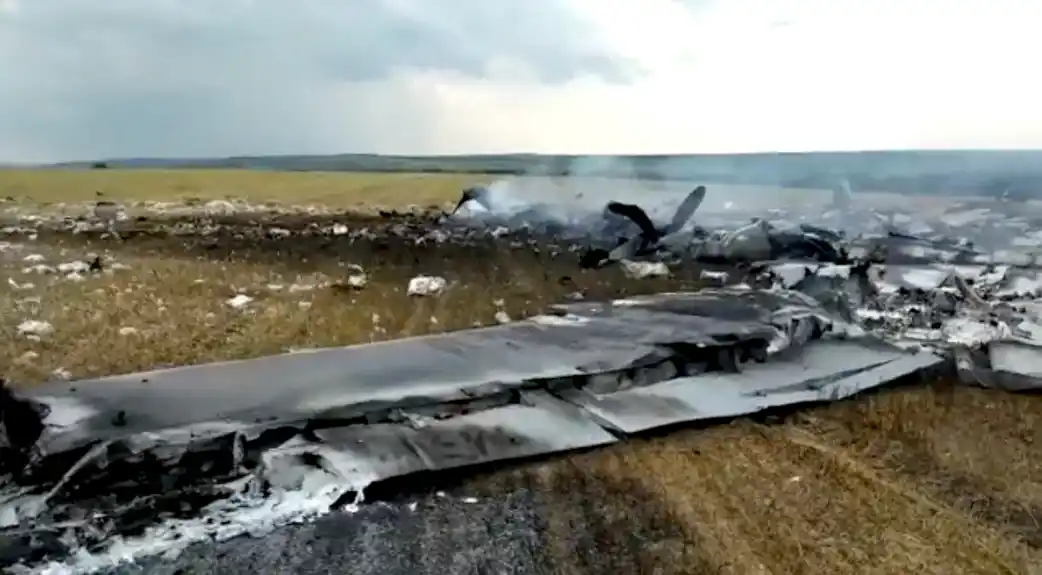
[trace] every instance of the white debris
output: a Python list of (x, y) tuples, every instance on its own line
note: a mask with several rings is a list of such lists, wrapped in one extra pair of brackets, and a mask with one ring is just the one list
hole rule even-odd
[(231, 307), (237, 309), (241, 309), (254, 300), (255, 299), (244, 294), (239, 294), (227, 300), (226, 303)]
[(564, 314), (562, 315), (539, 315), (531, 317), (527, 320), (535, 324), (547, 326), (574, 326), (588, 323), (590, 320), (581, 316), (570, 314)]
[(38, 264), (21, 269), (24, 274), (38, 273), (36, 274), (51, 274), (57, 272), (56, 268), (48, 265), (42, 264)]
[(34, 320), (25, 320), (17, 326), (17, 330), (20, 335), (42, 337), (53, 333), (54, 331), (53, 325), (46, 321)]
[(724, 271), (720, 271), (702, 270), (700, 273), (700, 278), (706, 280), (721, 284), (726, 283), (729, 277), (728, 273)]
[(498, 323), (502, 324), (506, 324), (511, 322), (512, 320), (508, 314), (504, 310), (500, 310), (495, 313), (494, 318)]
[(1014, 276), (1007, 285), (997, 292), (996, 296), (1006, 299), (1021, 298), (1032, 298), (1042, 295), (1042, 282), (1038, 276), (1034, 277)]
[(69, 272), (65, 277), (66, 280), (74, 282), (79, 282), (84, 281), (85, 277), (81, 273), (77, 272)]
[(29, 254), (24, 257), (22, 261), (29, 263), (39, 263), (45, 261), (45, 257), (41, 254)]
[(945, 322), (941, 329), (942, 335), (947, 342), (972, 347), (976, 347), (989, 342), (1009, 337), (1012, 333), (1010, 328), (1007, 324), (1000, 322), (991, 323), (968, 317), (955, 317)]
[(66, 274), (76, 272), (81, 273), (89, 271), (90, 266), (87, 262), (77, 260), (72, 262), (62, 263), (57, 266), (58, 271)]
[(642, 279), (654, 277), (666, 277), (670, 275), (670, 270), (666, 264), (661, 262), (651, 262), (622, 260), (620, 263), (626, 276), (633, 279)]
[(331, 231), (332, 235), (340, 236), (349, 233), (349, 228), (345, 224), (337, 223), (332, 226)]
[(7, 280), (9, 286), (16, 290), (27, 290), (32, 289), (36, 286), (31, 282), (19, 283), (14, 279), (9, 277)]
[(903, 271), (899, 274), (905, 286), (929, 291), (937, 289), (947, 280), (951, 273), (947, 270), (943, 269), (923, 268), (917, 268)]
[(95, 226), (87, 222), (84, 222), (76, 222), (71, 230), (73, 234), (80, 234), (89, 231), (95, 227)]
[(238, 211), (235, 205), (229, 201), (225, 200), (211, 200), (205, 204), (203, 208), (205, 213), (210, 216), (221, 215), (232, 215)]
[(72, 379), (72, 374), (69, 370), (59, 367), (51, 372), (51, 377), (53, 380), (66, 381)]
[(991, 210), (984, 208), (979, 208), (960, 212), (950, 213), (940, 218), (944, 224), (954, 227), (961, 227), (975, 221), (983, 221), (987, 220)]
[(440, 294), (447, 286), (447, 279), (437, 276), (426, 276), (420, 275), (411, 279), (408, 285), (407, 292), (408, 296), (430, 296)]
[(32, 362), (40, 357), (40, 353), (31, 350), (22, 354), (18, 359), (18, 363), (25, 364), (31, 364)]
[(362, 273), (356, 273), (348, 276), (346, 282), (346, 286), (356, 289), (361, 289), (365, 287), (368, 282), (368, 278), (366, 274)]
[(421, 245), (429, 243), (441, 244), (451, 239), (451, 235), (446, 231), (437, 229), (433, 229), (423, 235), (423, 236), (416, 238), (415, 242), (417, 245)]
[(138, 333), (138, 329), (134, 327), (126, 326), (120, 328), (118, 332), (121, 336), (125, 336), (134, 335)]

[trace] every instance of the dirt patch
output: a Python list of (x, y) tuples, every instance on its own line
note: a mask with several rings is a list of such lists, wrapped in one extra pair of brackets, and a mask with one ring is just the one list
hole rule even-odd
[[(44, 379), (59, 371), (77, 377), (127, 372), (150, 367), (259, 356), (295, 348), (341, 345), (490, 324), (543, 313), (549, 305), (576, 298), (605, 298), (694, 288), (701, 285), (698, 270), (678, 270), (672, 276), (631, 280), (620, 269), (580, 271), (575, 254), (563, 248), (536, 250), (526, 243), (483, 241), (463, 245), (450, 242), (417, 242), (405, 235), (390, 236), (377, 229), (363, 237), (301, 237), (304, 227), (286, 228), (293, 236), (253, 237), (230, 227), (221, 228), (228, 238), (168, 235), (157, 226), (154, 234), (117, 238), (41, 228), (33, 241), (24, 234), (13, 237), (0, 262), (11, 281), (0, 287), (0, 310), (8, 321), (1, 329), (0, 355), (15, 380), (27, 383)], [(447, 286), (435, 298), (408, 295), (409, 280), (419, 275), (444, 278)], [(26, 321), (44, 321), (54, 329), (38, 338), (18, 333), (18, 326)], [(101, 270), (85, 269), (100, 256)], [(106, 354), (97, 354), (97, 341), (105, 341)], [(343, 225), (357, 229), (356, 220), (344, 219)], [(249, 230), (267, 229), (262, 219)], [(234, 297), (246, 303), (234, 305)]]

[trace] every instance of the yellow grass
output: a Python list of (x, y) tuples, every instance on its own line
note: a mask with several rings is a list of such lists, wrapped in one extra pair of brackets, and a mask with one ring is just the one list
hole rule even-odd
[[(477, 477), (465, 487), (474, 494), (497, 494), (522, 486), (534, 491), (556, 573), (762, 573), (815, 575), (829, 573), (1042, 573), (1042, 452), (1042, 403), (1035, 398), (940, 384), (893, 391), (804, 412), (770, 425), (747, 420), (705, 430), (691, 430)], [(291, 348), (342, 344), (490, 323), (500, 307), (514, 317), (535, 313), (572, 292), (585, 291), (593, 297), (696, 287), (697, 270), (681, 270), (674, 279), (628, 281), (616, 270), (578, 272), (572, 254), (557, 255), (504, 245), (477, 247), (347, 244), (297, 238), (262, 240), (249, 235), (266, 224), (244, 220), (235, 229), (247, 239), (227, 243), (142, 234), (121, 243), (88, 235), (40, 234), (42, 239), (0, 253), (0, 271), (27, 289), (0, 285), (0, 361), (17, 381), (28, 385), (61, 370), (79, 377), (142, 369), (153, 366), (262, 355)], [(162, 199), (237, 196), (315, 202), (327, 197), (363, 201), (366, 188), (386, 203), (413, 204), (417, 194), (435, 203), (450, 197), (471, 177), (217, 172), (15, 172), (0, 177), (36, 203), (89, 200), (97, 188), (119, 198)], [(23, 272), (25, 255), (38, 252), (52, 265), (86, 257), (93, 251), (130, 266), (77, 281)], [(444, 275), (453, 286), (441, 297), (415, 300), (404, 295), (407, 279), (419, 273)], [(16, 335), (14, 325), (29, 317), (50, 321), (56, 331), (37, 343)], [(370, 284), (360, 292), (335, 285), (347, 276), (347, 264), (361, 264), (370, 275)], [(256, 298), (244, 311), (231, 309), (224, 301), (240, 291)]]
[(422, 207), (457, 200), (463, 187), (495, 179), (479, 175), (328, 172), (272, 172), (240, 170), (34, 170), (0, 170), (0, 196), (7, 196), (22, 202), (41, 204), (97, 200), (99, 192), (106, 199), (125, 201), (159, 200), (163, 201), (238, 198), (257, 202), (272, 201), (301, 204), (321, 204), (337, 207), (415, 205)]

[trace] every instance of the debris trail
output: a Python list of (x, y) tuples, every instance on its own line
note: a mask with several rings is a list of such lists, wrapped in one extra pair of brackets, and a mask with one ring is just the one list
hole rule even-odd
[[(0, 395), (4, 440), (20, 457), (6, 459), (0, 491), (0, 517), (32, 515), (35, 527), (0, 528), (0, 538), (37, 537), (46, 530), (66, 529), (63, 543), (45, 554), (45, 560), (77, 563), (81, 571), (148, 554), (173, 551), (194, 540), (229, 537), (359, 504), (370, 482), (404, 474), (611, 443), (644, 429), (704, 417), (726, 417), (793, 403), (834, 400), (907, 375), (953, 365), (967, 382), (1016, 390), (1042, 386), (1042, 335), (1036, 298), (1042, 295), (1041, 272), (1026, 267), (989, 265), (999, 258), (935, 236), (851, 234), (820, 224), (760, 220), (693, 230), (684, 244), (665, 244), (663, 230), (677, 235), (701, 204), (706, 189), (698, 188), (664, 227), (645, 214), (656, 241), (638, 235), (612, 236), (601, 214), (585, 219), (542, 221), (539, 242), (603, 247), (633, 278), (667, 274), (692, 254), (714, 253), (723, 269), (706, 277), (729, 285), (694, 293), (563, 304), (542, 316), (518, 320), (497, 312), (499, 326), (402, 342), (293, 354), (230, 365), (173, 369), (132, 376), (105, 391), (91, 383), (45, 385), (22, 396)], [(514, 220), (493, 215), (476, 228), (449, 223), (401, 226), (392, 232), (419, 242), (452, 242), (484, 237), (503, 243), (517, 242), (538, 209)], [(437, 296), (449, 283), (440, 276), (414, 277), (405, 290), (415, 296)], [(349, 267), (348, 288), (362, 289), (365, 271)], [(341, 237), (363, 231), (330, 228), (316, 232)], [(250, 297), (240, 294), (226, 304), (249, 309)], [(25, 498), (26, 482), (46, 497)], [(89, 414), (67, 425), (70, 410)], [(280, 232), (268, 235), (273, 242), (293, 237)], [(86, 517), (70, 526), (63, 517)]]

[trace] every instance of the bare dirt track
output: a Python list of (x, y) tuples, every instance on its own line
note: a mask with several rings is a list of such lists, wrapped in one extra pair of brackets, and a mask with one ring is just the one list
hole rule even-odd
[[(149, 566), (149, 572), (241, 572), (250, 571), (398, 573), (1042, 573), (1041, 404), (1037, 397), (974, 389), (943, 381), (868, 395), (858, 399), (782, 416), (742, 420), (711, 428), (681, 430), (600, 450), (409, 487), (409, 493), (384, 493), (391, 502), (276, 533), (267, 538), (198, 549), (181, 560)], [(386, 232), (418, 221), (410, 216), (351, 215), (334, 210), (331, 214), (191, 216), (159, 216), (119, 223), (121, 241), (97, 231), (72, 232), (45, 221), (2, 238), (1, 268), (10, 281), (0, 287), (3, 339), (0, 352), (7, 374), (22, 385), (57, 376), (85, 377), (176, 364), (261, 355), (293, 348), (345, 344), (492, 323), (500, 311), (516, 319), (579, 292), (593, 298), (699, 287), (699, 269), (676, 270), (673, 278), (628, 280), (619, 269), (579, 272), (574, 253), (550, 246), (500, 240), (463, 245), (426, 239), (421, 229), (393, 237)], [(440, 296), (413, 298), (404, 293), (409, 279), (420, 273), (445, 277), (450, 285)], [(20, 321), (47, 321), (54, 331), (31, 338), (17, 332)], [(361, 289), (347, 285), (354, 264), (362, 267), (368, 283)], [(337, 224), (370, 233), (321, 234), (308, 232)], [(102, 255), (102, 271), (67, 264), (92, 261), (91, 253)], [(254, 298), (240, 309), (227, 304), (238, 293)], [(195, 226), (171, 233), (178, 222)]]

